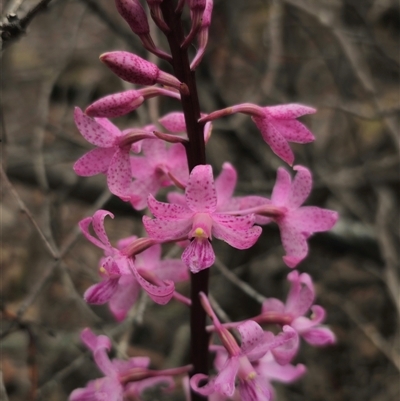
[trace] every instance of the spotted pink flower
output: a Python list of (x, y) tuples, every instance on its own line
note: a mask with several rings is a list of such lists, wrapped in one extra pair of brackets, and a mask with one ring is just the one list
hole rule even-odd
[(124, 200), (128, 200), (127, 190), (132, 182), (131, 170), (129, 156), (131, 150), (136, 152), (140, 151), (142, 138), (154, 138), (153, 131), (155, 127), (150, 125), (141, 129), (128, 129), (124, 131), (120, 131), (115, 125), (105, 118), (92, 118), (83, 113), (79, 108), (75, 108), (74, 116), (77, 127), (87, 141), (97, 147), (84, 155), (74, 164), (74, 171), (81, 176), (92, 176), (101, 173), (106, 174), (108, 187), (113, 194), (118, 196)]
[(150, 237), (159, 240), (168, 240), (181, 239), (186, 237), (192, 241), (182, 254), (183, 261), (188, 265), (192, 272), (197, 272), (212, 265), (215, 259), (215, 255), (210, 242), (213, 236), (226, 242), (237, 249), (247, 249), (255, 243), (261, 233), (261, 227), (253, 227), (255, 215), (237, 216), (227, 215), (216, 211), (218, 202), (211, 165), (199, 165), (192, 170), (185, 192), (185, 206), (159, 202), (149, 195), (148, 203), (150, 210), (156, 218), (152, 219), (146, 216), (143, 217), (143, 223)]
[[(156, 284), (163, 283), (159, 285), (155, 285), (144, 278), (139, 272), (137, 267), (132, 258), (127, 255), (124, 251), (127, 247), (121, 250), (113, 247), (110, 242), (104, 228), (104, 220), (106, 216), (114, 217), (112, 213), (104, 210), (98, 210), (93, 216), (83, 219), (79, 224), (82, 232), (87, 239), (98, 247), (104, 250), (105, 256), (102, 260), (102, 265), (99, 270), (100, 274), (103, 279), (100, 283), (95, 284), (87, 289), (84, 295), (84, 299), (89, 303), (94, 304), (102, 304), (109, 302), (110, 309), (118, 320), (123, 319), (130, 308), (136, 300), (141, 286), (155, 302), (161, 304), (165, 304), (172, 298), (174, 291), (174, 284), (170, 277), (176, 278), (173, 273), (166, 281), (158, 280)], [(149, 253), (154, 252), (159, 253), (158, 249), (146, 253), (144, 258), (148, 257), (153, 258)], [(96, 237), (89, 232), (90, 224), (96, 235)], [(149, 266), (153, 272), (159, 270), (153, 266)], [(178, 271), (182, 271), (181, 267), (177, 267)]]
[[(85, 346), (91, 350), (96, 364), (100, 370), (105, 376), (89, 382), (85, 388), (80, 388), (73, 391), (69, 397), (69, 401), (123, 401), (126, 395), (139, 397), (145, 390), (161, 383), (166, 384), (169, 388), (173, 388), (174, 384), (172, 377), (163, 375), (162, 372), (156, 372), (156, 376), (149, 371), (150, 359), (147, 357), (133, 357), (126, 361), (116, 359), (110, 360), (108, 354), (111, 348), (111, 342), (108, 337), (102, 335), (96, 336), (88, 327), (81, 332), (81, 339)], [(133, 371), (139, 379), (135, 381), (125, 384), (123, 379)]]
[[(325, 310), (320, 306), (314, 305), (315, 295), (315, 291), (311, 277), (306, 273), (299, 274), (296, 270), (287, 275), (291, 285), (286, 304), (275, 298), (269, 298), (263, 303), (261, 316), (255, 318), (259, 322), (266, 322), (275, 319), (280, 320), (286, 324), (290, 325), (300, 336), (310, 344), (316, 346), (323, 346), (335, 343), (335, 335), (328, 327), (321, 325), (325, 317)], [(311, 309), (312, 313), (311, 319), (305, 316)]]
[(317, 111), (313, 108), (299, 104), (291, 104), (263, 107), (248, 103), (244, 103), (221, 110), (216, 111), (200, 119), (201, 122), (210, 121), (228, 115), (235, 113), (241, 113), (250, 114), (258, 129), (259, 129), (264, 140), (275, 154), (291, 166), (294, 161), (294, 154), (290, 147), (289, 142), (300, 143), (302, 144), (311, 142), (315, 139), (313, 135), (303, 124), (296, 120), (297, 118), (307, 114), (312, 114)]
[(137, 210), (141, 210), (147, 207), (147, 199), (149, 194), (155, 196), (160, 188), (174, 185), (171, 176), (186, 185), (189, 175), (186, 155), (185, 150), (183, 145), (178, 143), (168, 147), (164, 141), (157, 139), (143, 140), (142, 146), (143, 156), (130, 156), (131, 172), (134, 179), (130, 187), (129, 193), (132, 206)]

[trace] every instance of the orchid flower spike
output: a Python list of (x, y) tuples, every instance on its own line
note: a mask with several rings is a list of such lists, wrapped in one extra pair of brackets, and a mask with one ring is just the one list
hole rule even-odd
[(296, 120), (297, 118), (307, 114), (312, 114), (316, 112), (314, 108), (299, 104), (289, 104), (276, 106), (262, 107), (248, 103), (244, 103), (220, 110), (214, 112), (200, 119), (200, 122), (210, 121), (219, 118), (236, 113), (242, 113), (251, 115), (264, 140), (275, 154), (290, 165), (293, 165), (294, 159), (294, 155), (289, 145), (289, 142), (300, 143), (302, 144), (314, 141), (315, 137), (303, 124)]
[(215, 255), (211, 244), (212, 236), (223, 240), (237, 249), (246, 249), (254, 245), (261, 233), (261, 228), (257, 226), (253, 227), (255, 216), (251, 215), (237, 217), (216, 212), (218, 202), (211, 165), (198, 165), (192, 170), (185, 191), (185, 206), (159, 202), (151, 195), (148, 199), (148, 205), (155, 218), (143, 217), (143, 225), (151, 238), (167, 240), (181, 239), (186, 237), (192, 241), (182, 254), (182, 259), (193, 273), (209, 267), (214, 263)]

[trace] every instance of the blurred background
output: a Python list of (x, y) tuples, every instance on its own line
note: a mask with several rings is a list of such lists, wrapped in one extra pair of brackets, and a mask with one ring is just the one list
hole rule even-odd
[[(296, 162), (313, 170), (314, 188), (307, 203), (339, 211), (341, 218), (332, 232), (315, 235), (310, 242), (310, 254), (297, 268), (312, 275), (317, 291), (317, 303), (327, 309), (327, 322), (337, 336), (337, 345), (320, 350), (304, 343), (295, 362), (307, 364), (308, 374), (290, 386), (276, 385), (278, 401), (394, 401), (400, 398), (399, 277), (399, 120), (400, 6), (397, 0), (215, 0), (208, 50), (196, 73), (202, 109), (205, 113), (243, 101), (264, 105), (299, 102), (318, 108), (318, 113), (301, 119), (317, 137), (314, 144), (295, 146)], [(106, 307), (88, 307), (81, 298), (86, 288), (98, 281), (97, 266), (101, 252), (81, 237), (76, 223), (99, 208), (111, 210), (117, 216), (105, 224), (112, 242), (132, 234), (142, 235), (141, 214), (109, 194), (104, 176), (85, 178), (75, 176), (71, 165), (91, 147), (76, 130), (72, 119), (74, 106), (84, 107), (97, 98), (132, 87), (118, 79), (97, 59), (103, 51), (126, 50), (157, 61), (147, 54), (115, 9), (114, 2), (103, 0), (51, 0), (47, 8), (33, 17), (24, 34), (14, 41), (3, 35), (1, 88), (2, 204), (1, 301), (2, 399), (64, 401), (72, 390), (101, 375), (78, 338), (81, 329), (88, 326), (113, 338), (115, 357), (150, 355), (154, 369), (188, 363), (188, 310), (174, 302), (162, 308), (142, 297), (125, 322), (117, 324)], [(211, 292), (216, 302), (231, 320), (250, 318), (260, 311), (259, 295), (285, 299), (288, 289), (286, 278), (289, 270), (282, 261), (283, 251), (276, 226), (267, 226), (254, 248), (239, 252), (215, 240), (220, 265), (211, 269)], [(239, 171), (238, 195), (253, 194), (269, 196), (281, 161), (269, 150), (249, 116), (237, 115), (216, 121), (206, 157), (218, 174), (224, 161), (232, 162)], [(179, 110), (178, 102), (163, 99), (146, 102), (138, 111), (114, 121), (122, 128), (140, 127), (173, 110)], [(39, 2), (31, 0), (4, 0), (1, 13), (4, 23), (9, 12), (21, 19)], [(180, 390), (172, 394), (148, 393), (147, 400), (183, 400)], [(166, 41), (154, 30), (153, 38), (162, 48)], [(180, 284), (178, 290), (187, 295), (188, 284)], [(243, 291), (247, 283), (254, 291)], [(159, 65), (169, 71), (164, 61)]]

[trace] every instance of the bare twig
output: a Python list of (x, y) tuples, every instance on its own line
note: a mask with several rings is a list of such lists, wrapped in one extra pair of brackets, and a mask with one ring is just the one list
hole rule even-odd
[(51, 0), (42, 0), (30, 10), (27, 13), (24, 17), (20, 19), (13, 13), (7, 14), (7, 22), (3, 23), (0, 28), (1, 32), (2, 46), (2, 50), (16, 40), (26, 32), (26, 29), (35, 17), (46, 9)]
[(216, 257), (215, 265), (224, 277), (228, 279), (229, 281), (240, 289), (249, 296), (261, 304), (265, 301), (266, 297), (259, 293), (252, 287), (248, 284), (240, 279), (232, 272)]

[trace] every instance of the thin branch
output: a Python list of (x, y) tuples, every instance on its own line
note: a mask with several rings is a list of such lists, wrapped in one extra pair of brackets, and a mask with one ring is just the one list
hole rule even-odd
[(233, 284), (236, 286), (246, 294), (261, 304), (265, 301), (266, 297), (261, 294), (255, 290), (247, 283), (238, 278), (232, 271), (230, 271), (217, 257), (214, 264), (221, 273), (226, 278)]

